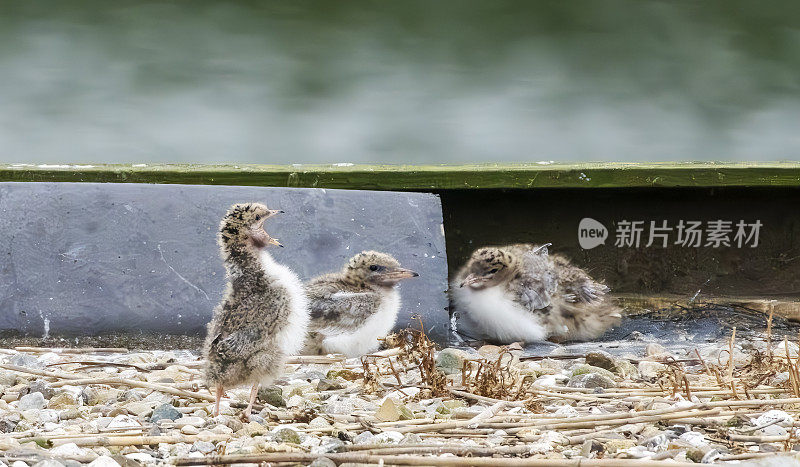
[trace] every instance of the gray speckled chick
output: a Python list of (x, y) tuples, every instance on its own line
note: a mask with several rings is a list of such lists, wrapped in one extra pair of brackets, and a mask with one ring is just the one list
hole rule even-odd
[(389, 254), (372, 251), (365, 251), (354, 256), (340, 272), (328, 274), (312, 279), (305, 287), (310, 302), (311, 322), (309, 339), (304, 353), (341, 353), (351, 357), (365, 354), (377, 350), (379, 343), (377, 339), (389, 333), (394, 326), (400, 306), (400, 295), (395, 285), (401, 280), (419, 275), (415, 272), (402, 268), (397, 260)]
[(516, 341), (535, 342), (548, 339), (587, 340), (597, 338), (621, 319), (621, 310), (607, 293), (608, 287), (592, 279), (586, 272), (574, 265), (564, 256), (548, 254), (547, 245), (515, 244), (501, 247), (487, 247), (476, 250), (459, 272), (451, 285), (451, 292), (456, 309), (466, 311), (471, 319), (488, 335), (500, 342), (507, 343)]
[(242, 418), (248, 419), (260, 384), (270, 384), (283, 369), (285, 358), (298, 352), (302, 347), (309, 319), (307, 302), (301, 281), (289, 268), (275, 262), (266, 249), (269, 244), (281, 246), (276, 239), (269, 236), (263, 228), (264, 221), (282, 211), (268, 209), (265, 205), (257, 203), (233, 205), (221, 221), (218, 239), (227, 273), (228, 283), (224, 299), (217, 307), (209, 324), (204, 350), (206, 358), (206, 377), (209, 387), (215, 387), (216, 395), (215, 416), (219, 414), (219, 403), (225, 387), (251, 383), (250, 403), (242, 414)]

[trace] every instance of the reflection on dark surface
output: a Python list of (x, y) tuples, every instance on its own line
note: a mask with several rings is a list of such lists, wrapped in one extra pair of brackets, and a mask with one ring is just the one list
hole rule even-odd
[(298, 163), (303, 162), (455, 162), (488, 160), (795, 159), (800, 143), (796, 127), (800, 114), (797, 3), (597, 2), (367, 2), (112, 2), (67, 0), (59, 2), (6, 1), (0, 4), (0, 162), (147, 162), (160, 161)]
[[(603, 350), (615, 355), (644, 356), (647, 343), (658, 343), (676, 358), (693, 357), (695, 349), (720, 348), (720, 344), (728, 342), (735, 326), (737, 343), (749, 343), (750, 347), (760, 348), (754, 341), (765, 342), (767, 317), (760, 313), (738, 308), (712, 306), (686, 310), (643, 311), (624, 318), (620, 325), (612, 329), (595, 342), (568, 342), (559, 344), (549, 342), (528, 344), (524, 347), (526, 355), (538, 356), (581, 355), (594, 350)], [(772, 327), (772, 345), (780, 344), (786, 336), (790, 342), (795, 342), (800, 324), (774, 315)], [(477, 346), (483, 343), (470, 338), (470, 330), (466, 329), (455, 341), (463, 345)]]

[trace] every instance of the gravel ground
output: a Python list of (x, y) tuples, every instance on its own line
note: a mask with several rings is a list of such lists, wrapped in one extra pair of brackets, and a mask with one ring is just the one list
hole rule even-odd
[(436, 350), (420, 333), (408, 331), (386, 341), (392, 348), (361, 360), (336, 357), (298, 357), (288, 364), (283, 379), (259, 392), (259, 407), (249, 421), (239, 419), (248, 388), (229, 389), (219, 417), (210, 417), (213, 397), (202, 380), (202, 362), (196, 350), (160, 350), (19, 348), (0, 348), (0, 462), (14, 467), (76, 465), (108, 466), (279, 463), (323, 466), (359, 463), (413, 465), (524, 465), (590, 465), (679, 465), (700, 462), (746, 465), (800, 465), (791, 455), (800, 449), (800, 387), (796, 344), (789, 342), (766, 343), (764, 339), (735, 339), (705, 346), (685, 355), (675, 354), (653, 341), (634, 353), (593, 351), (580, 355), (564, 355), (563, 348), (553, 347), (549, 355), (531, 357), (515, 346)]

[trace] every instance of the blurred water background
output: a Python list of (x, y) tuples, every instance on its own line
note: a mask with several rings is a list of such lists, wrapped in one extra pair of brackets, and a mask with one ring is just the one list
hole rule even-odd
[(484, 161), (676, 160), (795, 160), (800, 152), (800, 2), (589, 1), (354, 1), (228, 2), (208, 0), (181, 2), (75, 0), (44, 1), (6, 0), (0, 3), (0, 162), (75, 163), (108, 162), (295, 163), (333, 162), (376, 163), (450, 163)]

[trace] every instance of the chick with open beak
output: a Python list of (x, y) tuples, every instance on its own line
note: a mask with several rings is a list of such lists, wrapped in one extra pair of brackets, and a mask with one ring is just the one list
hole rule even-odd
[(341, 271), (317, 277), (307, 283), (306, 290), (310, 303), (311, 320), (309, 337), (304, 353), (341, 353), (351, 357), (367, 354), (380, 348), (378, 339), (388, 334), (393, 329), (401, 302), (397, 285), (400, 281), (419, 276), (416, 272), (402, 267), (398, 261), (389, 254), (372, 251), (366, 251), (353, 256)]
[(223, 300), (216, 308), (208, 329), (204, 350), (206, 360), (205, 375), (209, 387), (214, 388), (216, 395), (214, 415), (218, 415), (220, 400), (225, 387), (251, 384), (250, 402), (241, 417), (248, 419), (260, 384), (268, 385), (281, 373), (286, 357), (296, 354), (302, 348), (309, 320), (308, 305), (301, 281), (289, 268), (276, 262), (266, 249), (270, 245), (283, 246), (264, 230), (264, 220), (284, 211), (269, 209), (259, 202), (233, 205), (221, 221), (218, 240), (227, 274), (228, 284)]

